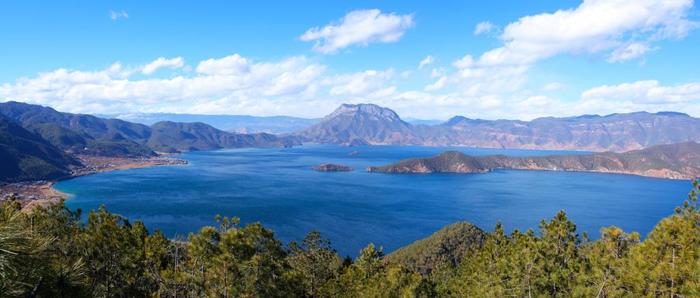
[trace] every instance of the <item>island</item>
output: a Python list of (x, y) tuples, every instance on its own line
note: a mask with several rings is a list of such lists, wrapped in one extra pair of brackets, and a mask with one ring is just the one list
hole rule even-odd
[(502, 155), (472, 156), (456, 151), (448, 151), (432, 157), (403, 160), (391, 165), (367, 168), (368, 172), (395, 173), (484, 173), (499, 169), (594, 172), (605, 173), (628, 174), (651, 177), (674, 179), (694, 179), (700, 176), (700, 144), (693, 142), (653, 146), (648, 148), (620, 153), (607, 152), (599, 153), (516, 157)]
[(343, 165), (328, 163), (324, 163), (319, 165), (312, 168), (313, 170), (321, 172), (348, 172), (353, 170), (351, 167)]

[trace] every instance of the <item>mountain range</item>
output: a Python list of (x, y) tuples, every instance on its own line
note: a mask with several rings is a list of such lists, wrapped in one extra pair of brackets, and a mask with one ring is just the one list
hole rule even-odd
[(0, 181), (9, 182), (35, 180), (51, 180), (69, 176), (74, 169), (84, 167), (76, 157), (82, 155), (92, 156), (126, 158), (146, 158), (156, 156), (157, 152), (171, 152), (247, 147), (264, 147), (291, 146), (300, 144), (296, 137), (278, 136), (266, 133), (242, 134), (223, 131), (203, 123), (158, 122), (150, 126), (116, 119), (107, 119), (89, 115), (65, 113), (46, 107), (17, 102), (0, 103), (0, 159), (2, 166), (0, 173)]
[[(49, 107), (9, 101), (0, 104), (3, 128), (3, 160), (11, 161), (6, 167), (7, 176), (46, 179), (63, 175), (78, 163), (74, 157), (80, 155), (115, 157), (154, 157), (159, 152), (175, 152), (247, 147), (289, 147), (306, 142), (351, 145), (398, 145), (459, 146), (497, 148), (552, 149), (624, 152), (658, 145), (700, 141), (700, 119), (676, 112), (611, 114), (606, 116), (590, 115), (560, 118), (549, 117), (535, 119), (531, 121), (470, 119), (458, 116), (439, 124), (413, 124), (403, 120), (395, 111), (372, 104), (343, 104), (332, 113), (320, 120), (296, 118), (286, 119), (300, 125), (307, 120), (312, 125), (293, 133), (278, 134), (260, 133), (237, 133), (223, 130), (202, 122), (159, 121), (148, 125), (110, 118), (103, 118), (90, 115), (59, 112)], [(686, 175), (690, 173), (679, 171), (665, 174), (669, 176)], [(28, 169), (37, 164), (41, 164), (42, 171)], [(36, 144), (36, 151), (28, 150), (27, 144)], [(627, 171), (631, 169), (623, 167), (612, 171)], [(678, 168), (677, 164), (669, 164), (669, 168)], [(221, 121), (235, 119), (227, 118), (222, 116)], [(632, 158), (631, 153), (624, 157)], [(204, 115), (202, 119), (211, 119)], [(549, 165), (537, 165), (545, 168)]]
[(189, 114), (165, 113), (131, 113), (129, 114), (123, 114), (103, 115), (102, 118), (114, 118), (136, 123), (144, 124), (149, 126), (161, 121), (176, 122), (183, 122), (187, 123), (198, 122), (205, 123), (218, 129), (230, 132), (243, 133), (264, 133), (277, 134), (290, 133), (302, 130), (318, 122), (319, 119), (304, 118), (285, 116), (268, 116), (264, 117), (244, 115), (211, 115)]
[(566, 171), (572, 171), (614, 173), (676, 179), (694, 179), (700, 177), (700, 144), (693, 142), (685, 142), (676, 144), (658, 145), (643, 149), (622, 153), (606, 152), (591, 154), (559, 155), (520, 157), (500, 155), (480, 156), (471, 156), (455, 151), (448, 151), (433, 157), (408, 159), (387, 166), (367, 168), (372, 172), (395, 173), (484, 173), (499, 169)]
[(538, 118), (531, 121), (509, 120), (492, 120), (472, 119), (460, 116), (456, 116), (443, 123), (436, 125), (415, 125), (402, 120), (399, 115), (390, 109), (371, 104), (344, 104), (316, 124), (295, 134), (307, 142), (345, 144), (452, 146), (557, 150), (608, 151), (622, 152), (662, 144), (668, 144), (692, 141), (700, 141), (700, 119), (681, 113), (671, 112), (648, 113), (640, 112), (601, 116), (597, 115), (558, 118), (552, 117)]
[(53, 145), (68, 152), (78, 154), (105, 156), (133, 157), (154, 156), (154, 151), (173, 152), (195, 150), (209, 150), (225, 148), (250, 147), (289, 146), (297, 144), (294, 138), (282, 137), (264, 133), (252, 134), (241, 134), (223, 131), (203, 123), (157, 122), (151, 126), (114, 119), (107, 119), (89, 115), (65, 113), (46, 107), (17, 102), (0, 103), (0, 114), (16, 122), (26, 129), (36, 133)]

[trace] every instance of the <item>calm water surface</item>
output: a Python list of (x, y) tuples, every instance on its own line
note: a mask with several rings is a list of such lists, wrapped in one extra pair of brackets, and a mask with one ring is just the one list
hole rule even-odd
[[(335, 248), (343, 255), (354, 255), (369, 242), (383, 246), (387, 252), (429, 235), (443, 226), (458, 221), (468, 221), (490, 231), (499, 219), (507, 230), (537, 228), (540, 219), (549, 218), (563, 208), (577, 225), (580, 232), (586, 231), (595, 239), (601, 227), (615, 225), (629, 231), (638, 231), (645, 235), (658, 220), (672, 213), (674, 207), (681, 204), (691, 186), (690, 182), (608, 174), (526, 171), (498, 171), (486, 174), (456, 174), (404, 175), (368, 173), (363, 170), (368, 166), (382, 165), (406, 158), (432, 155), (447, 149), (459, 150), (469, 154), (541, 155), (554, 153), (550, 151), (378, 146), (372, 147), (344, 147), (325, 145), (307, 145), (295, 148), (243, 149), (185, 153), (179, 157), (189, 161), (189, 165), (117, 171), (82, 177), (57, 183), (56, 188), (73, 196), (66, 204), (73, 209), (93, 210), (103, 204), (112, 212), (145, 222), (150, 229), (160, 229), (172, 237), (183, 237), (205, 225), (213, 225), (215, 214), (240, 217), (243, 222), (259, 221), (275, 231), (277, 237), (284, 241), (301, 240), (307, 232), (316, 229), (331, 240)], [(311, 170), (312, 166), (327, 162), (346, 164), (356, 169), (352, 172), (326, 173)]]

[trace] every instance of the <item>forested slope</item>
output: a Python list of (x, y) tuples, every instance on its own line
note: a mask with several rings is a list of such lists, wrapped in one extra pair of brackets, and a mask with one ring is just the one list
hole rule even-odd
[[(369, 244), (354, 260), (341, 258), (320, 234), (312, 232), (302, 242), (285, 245), (274, 237), (274, 233), (259, 224), (240, 225), (236, 218), (217, 217), (217, 225), (203, 228), (186, 239), (172, 241), (158, 231), (150, 233), (144, 225), (107, 212), (104, 208), (89, 213), (86, 222), (79, 220), (80, 212), (74, 213), (61, 204), (38, 208), (29, 213), (21, 212), (18, 202), (7, 200), (0, 209), (0, 290), (1, 296), (32, 297), (697, 297), (700, 292), (700, 210), (697, 199), (700, 188), (696, 182), (688, 200), (671, 215), (661, 220), (642, 242), (638, 233), (627, 233), (616, 227), (602, 229), (600, 240), (592, 241), (577, 233), (576, 226), (562, 211), (550, 220), (541, 222), (539, 231), (516, 231), (507, 235), (499, 223), (493, 232), (485, 234), (467, 223), (460, 223), (385, 257), (381, 249)], [(427, 271), (416, 265), (432, 263), (442, 264)], [(460, 256), (459, 262), (440, 262)]]

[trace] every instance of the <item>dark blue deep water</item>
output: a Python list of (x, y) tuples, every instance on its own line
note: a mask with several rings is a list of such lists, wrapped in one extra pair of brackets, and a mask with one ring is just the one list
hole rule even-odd
[[(405, 175), (370, 173), (364, 171), (367, 166), (388, 164), (400, 159), (433, 155), (449, 148), (380, 146), (372, 147), (343, 147), (324, 145), (308, 145), (294, 148), (244, 149), (186, 153), (179, 157), (190, 161), (189, 165), (117, 171), (82, 177), (57, 183), (56, 188), (73, 196), (67, 203), (70, 208), (93, 210), (104, 204), (111, 211), (135, 220), (143, 220), (150, 229), (160, 229), (172, 237), (184, 237), (205, 225), (213, 225), (215, 214), (240, 217), (243, 222), (259, 221), (274, 231), (282, 241), (298, 240), (315, 228), (331, 240), (335, 248), (343, 255), (354, 255), (369, 242), (383, 246), (387, 252), (429, 235), (445, 225), (458, 221), (468, 221), (490, 231), (499, 219), (508, 230), (536, 228), (542, 218), (549, 218), (563, 208), (577, 225), (580, 232), (587, 231), (592, 238), (597, 238), (600, 227), (616, 225), (627, 231), (637, 231), (645, 235), (662, 218), (672, 213), (674, 207), (682, 203), (691, 186), (690, 182), (608, 174), (528, 171), (498, 171), (486, 174), (453, 174)], [(552, 154), (552, 151), (539, 151), (451, 148), (471, 154), (495, 154), (518, 155)], [(352, 172), (326, 173), (311, 170), (312, 166), (327, 162), (346, 164), (356, 169)]]

